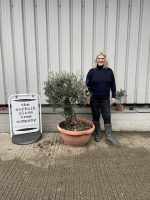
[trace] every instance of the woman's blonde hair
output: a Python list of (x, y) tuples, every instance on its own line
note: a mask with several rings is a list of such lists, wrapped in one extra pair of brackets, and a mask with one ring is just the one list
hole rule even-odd
[(97, 65), (97, 58), (101, 55), (103, 55), (105, 59), (104, 69), (105, 68), (109, 67), (108, 66), (108, 59), (107, 55), (103, 52), (100, 52), (96, 57), (94, 61), (94, 66), (92, 67), (96, 67)]

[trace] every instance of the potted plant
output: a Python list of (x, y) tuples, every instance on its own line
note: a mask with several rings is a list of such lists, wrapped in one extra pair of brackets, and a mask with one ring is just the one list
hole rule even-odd
[(127, 95), (127, 91), (123, 89), (119, 89), (121, 90), (117, 91), (116, 96), (116, 110), (120, 112), (121, 112), (125, 109), (124, 108), (123, 104), (125, 103)]
[(45, 83), (44, 90), (45, 90), (45, 94), (48, 98), (47, 101), (52, 107), (52, 108), (56, 110), (56, 109), (61, 108), (62, 110), (62, 114), (64, 115), (65, 119), (64, 121), (60, 123), (57, 127), (64, 141), (64, 143), (69, 145), (76, 146), (81, 146), (86, 144), (90, 139), (90, 137), (93, 132), (95, 128), (93, 123), (89, 120), (83, 119), (78, 119), (75, 112), (74, 105), (77, 104), (84, 105), (86, 104), (90, 94), (85, 84), (81, 75), (70, 73), (64, 72), (60, 74), (58, 73), (50, 72), (52, 73), (49, 73), (48, 79)]

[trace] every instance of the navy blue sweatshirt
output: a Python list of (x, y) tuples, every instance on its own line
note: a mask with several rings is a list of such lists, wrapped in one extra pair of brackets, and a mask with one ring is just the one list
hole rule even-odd
[(104, 97), (109, 98), (110, 96), (110, 90), (112, 94), (112, 98), (115, 98), (116, 96), (116, 87), (115, 80), (113, 72), (111, 68), (105, 68), (98, 66), (95, 68), (90, 69), (87, 75), (86, 80), (86, 84), (91, 93), (93, 97)]

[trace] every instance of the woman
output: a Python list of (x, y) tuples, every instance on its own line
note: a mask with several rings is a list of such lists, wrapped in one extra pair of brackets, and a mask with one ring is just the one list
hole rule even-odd
[(114, 146), (119, 147), (120, 145), (118, 141), (116, 141), (112, 135), (111, 117), (110, 104), (110, 90), (112, 94), (111, 97), (111, 104), (115, 103), (116, 91), (116, 87), (114, 75), (112, 70), (108, 66), (108, 62), (106, 54), (102, 53), (101, 53), (96, 57), (95, 61), (96, 65), (94, 68), (90, 69), (87, 75), (86, 79), (86, 83), (88, 88), (91, 93), (91, 97), (90, 104), (92, 112), (93, 120), (93, 122), (95, 126), (95, 142), (99, 142), (102, 137), (102, 134), (100, 130), (100, 109), (104, 121), (104, 125), (106, 132), (106, 142)]

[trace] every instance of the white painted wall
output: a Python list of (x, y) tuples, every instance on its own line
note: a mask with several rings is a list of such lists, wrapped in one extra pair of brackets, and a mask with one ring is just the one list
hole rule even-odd
[(43, 84), (46, 80), (49, 71), (53, 71), (60, 72), (64, 71), (75, 72), (83, 72), (85, 77), (92, 64), (94, 59), (97, 54), (102, 51), (106, 52), (109, 58), (110, 67), (114, 70), (117, 86), (117, 90), (121, 88), (126, 89), (128, 94), (127, 103), (150, 104), (150, 11), (150, 0), (0, 0), (0, 104), (7, 104), (7, 100), (10, 95), (17, 93), (38, 93), (41, 97), (43, 105), (46, 103), (43, 88)]

